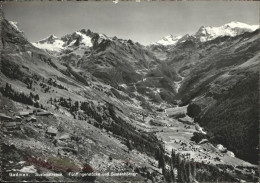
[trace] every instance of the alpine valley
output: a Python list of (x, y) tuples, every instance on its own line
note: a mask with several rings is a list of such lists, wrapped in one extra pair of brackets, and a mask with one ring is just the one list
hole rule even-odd
[(259, 93), (258, 89), (260, 58), (260, 47), (259, 26), (236, 22), (232, 22), (219, 27), (202, 27), (192, 35), (167, 36), (157, 42), (145, 46), (135, 41), (112, 37), (86, 29), (79, 30), (60, 37), (53, 35), (34, 43), (29, 42), (15, 23), (2, 18), (1, 25), (0, 108), (1, 126), (0, 136), (2, 141), (1, 156), (2, 162), (2, 181), (95, 182), (147, 182), (151, 183), (174, 182), (257, 182), (259, 175), (258, 167), (259, 133)]

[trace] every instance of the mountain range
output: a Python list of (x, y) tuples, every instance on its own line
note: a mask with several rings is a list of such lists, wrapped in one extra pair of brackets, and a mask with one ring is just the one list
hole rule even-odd
[(171, 45), (175, 45), (179, 42), (183, 42), (190, 36), (191, 36), (200, 41), (203, 42), (209, 41), (217, 38), (220, 37), (228, 36), (233, 37), (237, 36), (246, 32), (252, 32), (259, 28), (259, 25), (249, 25), (244, 23), (238, 22), (231, 22), (218, 27), (206, 26), (201, 26), (197, 32), (191, 35), (187, 34), (183, 36), (175, 36), (171, 35), (163, 37), (162, 39), (156, 42), (151, 44), (152, 45), (161, 45), (166, 46)]

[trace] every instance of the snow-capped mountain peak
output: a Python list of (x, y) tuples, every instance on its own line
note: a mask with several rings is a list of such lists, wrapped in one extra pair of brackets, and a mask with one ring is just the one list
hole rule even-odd
[(93, 46), (92, 41), (92, 37), (90, 36), (91, 32), (90, 31), (80, 30), (82, 31), (77, 31), (71, 34), (66, 35), (60, 38), (54, 35), (52, 35), (35, 43), (31, 43), (35, 46), (41, 49), (46, 49), (44, 50), (55, 52), (59, 52), (73, 46), (77, 46), (81, 48), (84, 47), (91, 47)]
[(40, 43), (51, 42), (51, 43), (55, 41), (55, 40), (59, 38), (53, 34), (39, 41)]
[(93, 45), (91, 41), (92, 38), (89, 36), (87, 36), (87, 35), (80, 32), (76, 32), (76, 34), (80, 36), (81, 40), (81, 44), (87, 46), (88, 47), (92, 47)]
[(228, 36), (233, 37), (241, 34), (245, 32), (252, 32), (259, 28), (259, 26), (257, 25), (249, 25), (244, 23), (238, 22), (231, 22), (229, 23), (218, 27), (206, 26), (208, 27), (203, 26), (193, 35), (202, 42), (204, 42), (212, 40), (217, 38), (218, 37)]
[(259, 25), (249, 25), (241, 22), (237, 22), (233, 21), (234, 22), (231, 22), (227, 24), (223, 25), (226, 26), (228, 26), (232, 28), (241, 28), (248, 29), (252, 31), (253, 31), (259, 28)]
[(162, 45), (166, 46), (171, 45), (175, 45), (179, 40), (182, 36), (177, 36), (169, 35), (162, 38), (162, 39), (154, 43), (151, 44), (158, 45)]
[(52, 35), (48, 37), (39, 41), (40, 42), (32, 43), (35, 47), (37, 47), (41, 49), (45, 49), (45, 50), (58, 52), (64, 49), (63, 45), (66, 43), (54, 35)]
[(47, 38), (53, 40), (54, 39), (58, 39), (58, 37), (53, 34)]

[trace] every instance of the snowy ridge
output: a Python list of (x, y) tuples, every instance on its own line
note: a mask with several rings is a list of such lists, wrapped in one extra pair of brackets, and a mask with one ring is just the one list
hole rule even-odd
[(100, 39), (107, 39), (111, 40), (112, 39), (104, 34), (99, 34)]
[(19, 32), (24, 32), (22, 31), (18, 28), (18, 23), (17, 22), (9, 21), (8, 21), (15, 30)]
[[(195, 34), (191, 35), (193, 37), (197, 39), (201, 42), (205, 42), (208, 41), (213, 40), (219, 37), (228, 36), (233, 37), (237, 36), (246, 32), (252, 32), (259, 28), (259, 25), (250, 25), (243, 23), (234, 21), (229, 23), (218, 27), (206, 26), (202, 26)], [(162, 45), (164, 46), (173, 45), (173, 46), (177, 44), (185, 41), (190, 35), (187, 34), (183, 36), (173, 36), (171, 35), (167, 36), (160, 40), (156, 42), (151, 44), (152, 45)]]
[(92, 47), (93, 45), (91, 39), (92, 41), (92, 38), (81, 32), (78, 31), (73, 34), (69, 35), (66, 36), (69, 36), (74, 40), (70, 41), (65, 41), (63, 37), (61, 38), (56, 37), (58, 36), (52, 35), (35, 43), (31, 43), (35, 46), (41, 49), (44, 49), (50, 51), (56, 52), (60, 52), (70, 47), (72, 47), (77, 41), (79, 37), (80, 43), (79, 47), (84, 47), (84, 48), (88, 47)]
[(88, 35), (83, 34), (80, 32), (76, 32), (76, 34), (78, 34), (82, 39), (81, 44), (82, 44), (88, 47), (92, 47), (93, 45), (91, 41), (91, 37), (87, 36)]
[(37, 47), (41, 49), (45, 49), (49, 51), (53, 51), (58, 52), (64, 49), (63, 44), (64, 46), (65, 42), (61, 40), (57, 37), (55, 35), (51, 35), (50, 37), (43, 39), (40, 41), (36, 43), (31, 43), (36, 47)]
[(216, 37), (220, 37), (227, 36), (234, 37), (241, 34), (245, 32), (252, 32), (259, 28), (259, 26), (257, 25), (249, 25), (244, 23), (238, 22), (232, 22), (230, 23), (229, 23), (219, 27), (210, 27), (212, 26), (204, 27), (204, 26), (199, 29), (194, 35), (197, 38), (202, 42), (204, 42), (212, 40), (218, 38)]
[(259, 28), (259, 25), (249, 25), (244, 23), (238, 22), (230, 22), (229, 24), (225, 24), (224, 26), (228, 26), (232, 28), (240, 28), (251, 29), (251, 31), (254, 31)]
[(182, 36), (177, 36), (169, 35), (162, 38), (162, 39), (154, 43), (151, 44), (158, 45), (165, 45), (163, 46), (174, 45), (178, 43), (176, 42), (180, 41), (178, 40), (182, 38)]
[(104, 34), (97, 34), (99, 35), (98, 44), (99, 44), (104, 40), (111, 40), (113, 39), (109, 37)]

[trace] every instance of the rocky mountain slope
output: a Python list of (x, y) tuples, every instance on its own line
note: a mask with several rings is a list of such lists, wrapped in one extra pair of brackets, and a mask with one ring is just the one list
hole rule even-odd
[[(254, 102), (250, 97), (255, 95), (254, 83), (256, 70), (254, 66), (259, 63), (257, 55), (258, 43), (257, 32), (245, 33), (235, 37), (222, 37), (211, 41), (199, 43), (191, 37), (187, 36), (187, 41), (168, 48), (166, 61), (161, 61), (150, 49), (132, 41), (115, 38), (109, 38), (103, 34), (94, 33), (84, 29), (60, 38), (53, 36), (33, 44), (28, 42), (20, 30), (7, 20), (2, 20), (1, 42), (3, 46), (1, 62), (0, 95), (1, 138), (3, 142), (3, 172), (2, 179), (14, 181), (62, 181), (93, 182), (178, 182), (256, 181), (259, 174), (256, 166), (234, 156), (238, 155), (249, 161), (248, 156), (242, 156), (245, 150), (229, 141), (225, 144), (218, 137), (218, 131), (212, 130), (212, 123), (217, 124), (210, 115), (221, 114), (216, 120), (222, 119), (224, 115), (218, 111), (225, 105), (233, 106), (237, 101), (243, 110), (244, 101)], [(217, 56), (225, 53), (239, 61), (224, 62)], [(254, 126), (254, 121), (250, 123), (244, 118), (247, 129), (243, 128), (245, 136)], [(240, 91), (233, 87), (241, 88), (249, 79), (252, 83), (249, 88), (237, 93), (231, 91)], [(214, 85), (203, 81), (205, 74), (209, 74), (207, 81), (214, 78)], [(229, 88), (216, 92), (217, 84), (223, 87), (226, 83)], [(198, 124), (193, 122), (193, 118), (206, 128), (206, 132)], [(223, 147), (219, 142), (233, 150), (235, 154)], [(241, 60), (234, 56), (239, 50)], [(229, 76), (234, 82), (235, 87), (229, 83)], [(229, 90), (233, 95), (221, 95)], [(10, 177), (10, 172), (22, 176)], [(244, 108), (249, 112), (253, 110), (250, 103), (249, 108)], [(240, 104), (237, 96), (244, 96)], [(209, 105), (214, 100), (214, 111)], [(228, 138), (228, 134), (224, 133), (222, 138)], [(199, 50), (204, 57), (195, 52)], [(210, 69), (203, 70), (208, 64)], [(251, 155), (255, 151), (246, 151)], [(231, 113), (237, 109), (230, 108)], [(247, 147), (255, 146), (254, 142)], [(245, 50), (250, 51), (246, 56)], [(184, 105), (177, 108), (177, 104)], [(193, 78), (192, 74), (199, 75)], [(196, 83), (190, 80), (197, 79)], [(228, 50), (234, 51), (233, 55)], [(244, 95), (248, 90), (248, 96)], [(235, 148), (241, 148), (237, 152)]]

